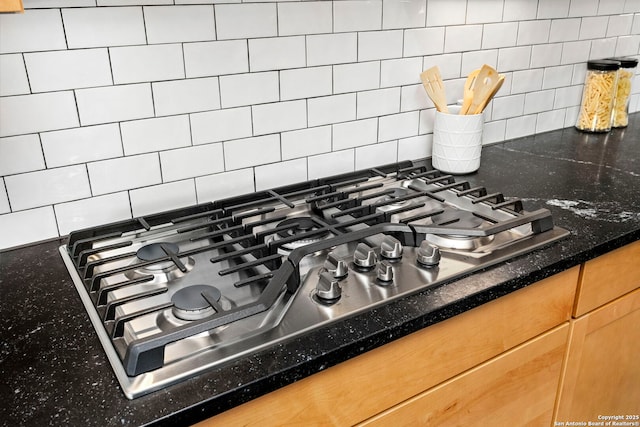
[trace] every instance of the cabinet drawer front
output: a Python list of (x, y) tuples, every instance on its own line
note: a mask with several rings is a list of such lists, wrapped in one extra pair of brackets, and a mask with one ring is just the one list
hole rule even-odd
[(371, 417), (495, 356), (569, 320), (573, 304), (579, 269), (575, 267), (452, 318), (397, 340), (223, 413), (200, 425), (251, 426), (280, 425), (351, 425)]
[(555, 400), (569, 328), (568, 323), (565, 324), (421, 394), (361, 424), (368, 427), (381, 426), (470, 426), (474, 425), (515, 426), (542, 426), (551, 424)]
[(639, 287), (640, 287), (640, 240), (587, 262), (583, 265), (573, 317), (578, 317)]

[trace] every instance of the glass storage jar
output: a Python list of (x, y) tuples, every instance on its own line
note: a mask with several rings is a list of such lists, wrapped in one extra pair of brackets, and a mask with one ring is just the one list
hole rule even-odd
[(614, 103), (612, 118), (612, 127), (617, 128), (626, 127), (628, 124), (628, 112), (629, 100), (631, 92), (633, 78), (638, 61), (638, 59), (622, 57), (620, 58), (607, 58), (620, 63), (620, 67), (618, 71), (617, 82), (617, 88)]
[(580, 109), (576, 125), (576, 129), (587, 132), (607, 132), (611, 130), (611, 123), (613, 107), (617, 81), (617, 73), (620, 66), (620, 62), (608, 60), (593, 60), (587, 62), (587, 71)]

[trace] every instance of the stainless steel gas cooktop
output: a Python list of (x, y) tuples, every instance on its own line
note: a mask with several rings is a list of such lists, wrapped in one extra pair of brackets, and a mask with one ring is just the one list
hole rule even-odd
[(554, 226), (549, 210), (527, 212), (519, 199), (511, 199), (441, 173), (407, 162), (316, 180), (87, 229), (71, 233), (69, 242), (59, 249), (126, 396), (134, 398), (201, 373), (206, 370), (303, 333), (402, 297), (449, 281), (532, 250), (566, 236), (569, 232)]

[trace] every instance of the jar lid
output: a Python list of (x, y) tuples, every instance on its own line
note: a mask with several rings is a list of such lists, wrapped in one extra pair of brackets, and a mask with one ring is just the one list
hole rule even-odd
[(605, 58), (608, 60), (620, 62), (620, 67), (623, 68), (635, 68), (638, 64), (638, 59), (630, 57), (616, 57), (612, 58)]
[(617, 71), (620, 67), (620, 61), (608, 60), (602, 59), (604, 60), (592, 60), (588, 61), (587, 66), (588, 70), (611, 71)]

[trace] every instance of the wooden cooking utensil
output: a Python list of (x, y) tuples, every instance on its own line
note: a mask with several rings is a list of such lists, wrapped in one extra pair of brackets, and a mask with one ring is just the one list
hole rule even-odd
[(447, 105), (445, 89), (438, 66), (434, 66), (426, 70), (420, 74), (420, 77), (424, 87), (428, 95), (433, 102), (438, 112), (449, 113)]
[(500, 74), (498, 80), (492, 89), (486, 97), (486, 99), (480, 104), (475, 113), (475, 114), (479, 114), (483, 111), (494, 96), (501, 87), (504, 81), (505, 77), (504, 75)]
[(466, 114), (479, 114), (478, 110), (480, 109), (482, 105), (486, 105), (487, 100), (499, 79), (499, 74), (494, 68), (486, 64), (481, 67), (481, 68), (473, 84), (473, 99)]
[(473, 100), (473, 86), (475, 82), (477, 76), (481, 69), (476, 69), (469, 74), (465, 83), (464, 88), (463, 103), (459, 112), (460, 115), (464, 115), (467, 114)]

